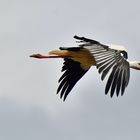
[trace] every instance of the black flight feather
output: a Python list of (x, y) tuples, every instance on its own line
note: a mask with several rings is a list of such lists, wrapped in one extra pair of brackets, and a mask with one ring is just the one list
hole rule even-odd
[(57, 95), (60, 91), (60, 96), (61, 98), (64, 97), (63, 100), (65, 101), (66, 98), (69, 93), (75, 85), (88, 70), (88, 69), (86, 70), (81, 67), (79, 62), (74, 61), (71, 59), (65, 58), (64, 60), (64, 64), (62, 68), (62, 71), (64, 71), (63, 75), (60, 78), (58, 82), (60, 83), (59, 88), (58, 86)]

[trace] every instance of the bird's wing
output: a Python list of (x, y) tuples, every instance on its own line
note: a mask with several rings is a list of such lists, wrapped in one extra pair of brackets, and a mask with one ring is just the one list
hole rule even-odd
[(99, 73), (101, 73), (101, 79), (104, 80), (104, 79), (111, 69), (111, 75), (110, 73), (106, 86), (105, 91), (106, 95), (109, 91), (110, 89), (110, 95), (111, 97), (114, 95), (115, 89), (116, 91), (116, 95), (118, 96), (121, 89), (121, 95), (123, 95), (126, 88), (129, 82), (130, 74), (130, 68), (129, 63), (127, 60), (127, 53), (124, 51), (122, 51), (111, 49), (107, 46), (100, 43), (94, 40), (89, 39), (82, 37), (75, 36), (74, 38), (81, 40), (82, 44), (78, 45), (86, 48), (87, 48), (94, 57), (95, 59), (97, 68)]
[(57, 95), (60, 91), (60, 98), (64, 97), (63, 98), (64, 102), (67, 96), (70, 92), (74, 86), (80, 79), (88, 70), (89, 69), (84, 69), (81, 67), (79, 62), (74, 61), (71, 59), (65, 58), (64, 61), (63, 66), (61, 71), (64, 72), (62, 76), (60, 78), (58, 82), (60, 83), (58, 88), (57, 91)]

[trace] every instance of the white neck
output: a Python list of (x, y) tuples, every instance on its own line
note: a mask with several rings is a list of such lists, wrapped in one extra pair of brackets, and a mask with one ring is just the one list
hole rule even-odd
[(140, 70), (140, 62), (136, 61), (129, 61), (130, 67), (131, 68), (138, 70)]

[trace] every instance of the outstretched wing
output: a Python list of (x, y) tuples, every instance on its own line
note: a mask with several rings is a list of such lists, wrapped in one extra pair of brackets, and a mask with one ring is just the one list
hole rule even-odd
[(74, 86), (81, 78), (88, 70), (89, 69), (84, 69), (81, 67), (79, 62), (74, 61), (71, 59), (66, 58), (65, 57), (64, 61), (63, 65), (64, 64), (61, 71), (63, 72), (64, 71), (63, 75), (60, 78), (58, 82), (60, 83), (58, 88), (57, 91), (57, 95), (60, 91), (60, 98), (64, 97), (63, 98), (64, 102), (67, 96), (70, 92)]
[(89, 39), (82, 37), (75, 36), (74, 38), (81, 40), (82, 44), (78, 46), (81, 46), (89, 50), (90, 52), (94, 57), (96, 61), (96, 65), (99, 73), (101, 73), (101, 78), (103, 81), (110, 70), (112, 70), (110, 75), (109, 76), (106, 86), (105, 91), (106, 95), (110, 89), (110, 95), (111, 97), (114, 95), (115, 89), (116, 91), (116, 95), (118, 96), (121, 89), (121, 95), (123, 95), (126, 88), (129, 82), (130, 74), (130, 68), (129, 63), (127, 60), (127, 54), (124, 50), (122, 51), (109, 48), (109, 46), (104, 45), (94, 40)]

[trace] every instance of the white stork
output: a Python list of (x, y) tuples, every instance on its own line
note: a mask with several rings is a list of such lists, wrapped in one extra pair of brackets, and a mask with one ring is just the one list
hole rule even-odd
[(67, 48), (63, 47), (58, 48), (61, 50), (54, 50), (49, 52), (50, 56), (46, 56), (39, 54), (34, 54), (29, 57), (42, 58), (64, 58), (64, 61), (62, 69), (63, 74), (60, 78), (58, 82), (60, 83), (58, 88), (57, 91), (57, 95), (60, 91), (60, 98), (64, 97), (63, 98), (64, 101), (74, 86), (81, 78), (90, 68), (92, 66), (96, 66), (96, 67), (101, 75), (101, 78), (103, 81), (110, 70), (111, 72), (108, 79), (105, 90), (105, 94), (106, 94), (110, 91), (110, 96), (113, 97), (115, 90), (116, 92), (117, 97), (121, 91), (121, 95), (123, 95), (126, 88), (129, 82), (130, 74), (130, 68), (137, 69), (135, 70), (140, 70), (140, 62), (136, 61), (128, 61), (128, 55), (125, 48), (123, 46), (111, 45), (104, 45), (97, 41), (83, 37), (74, 36), (75, 39), (80, 40), (79, 43), (78, 47), (71, 47)]

